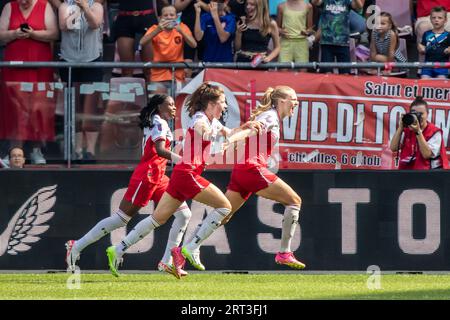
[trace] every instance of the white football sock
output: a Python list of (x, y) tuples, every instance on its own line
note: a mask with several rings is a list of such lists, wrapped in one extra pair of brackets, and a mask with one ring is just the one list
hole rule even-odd
[(290, 245), (291, 247), (291, 241), (298, 223), (299, 216), (300, 206), (296, 205), (291, 205), (285, 207), (284, 215), (282, 225), (282, 234), (281, 241), (280, 252), (291, 252)]
[(161, 261), (167, 265), (172, 264), (171, 249), (176, 247), (180, 244), (192, 214), (187, 204), (183, 203), (178, 210), (174, 215), (174, 220), (171, 227), (164, 255)]
[(118, 210), (115, 214), (98, 222), (93, 228), (80, 239), (75, 241), (75, 244), (72, 249), (79, 253), (86, 248), (86, 247), (102, 238), (104, 236), (117, 229), (126, 225), (130, 221), (131, 217), (127, 215), (122, 211)]
[[(195, 236), (198, 232), (199, 231), (201, 226), (202, 226), (202, 223), (201, 223), (197, 225), (194, 231), (191, 235), (189, 239), (185, 239), (183, 242), (183, 246), (187, 246), (186, 245), (194, 240)], [(200, 250), (201, 245), (199, 245), (196, 249), (191, 252), (195, 253), (193, 252), (199, 252)]]
[(151, 215), (144, 219), (137, 224), (131, 232), (127, 234), (127, 235), (116, 247), (117, 258), (120, 259), (128, 248), (142, 239), (152, 231), (161, 225), (153, 218), (153, 215)]
[(207, 215), (207, 217), (203, 221), (200, 228), (196, 233), (194, 237), (186, 246), (188, 251), (192, 252), (198, 249), (203, 241), (207, 239), (220, 225), (221, 221), (229, 214), (231, 210), (226, 208), (217, 208)]

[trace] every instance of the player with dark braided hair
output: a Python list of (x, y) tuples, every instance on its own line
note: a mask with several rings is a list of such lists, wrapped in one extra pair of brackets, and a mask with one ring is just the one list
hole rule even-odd
[[(132, 217), (136, 215), (140, 209), (146, 206), (151, 199), (157, 204), (167, 188), (169, 179), (165, 174), (166, 164), (169, 159), (176, 163), (181, 159), (178, 155), (170, 151), (173, 136), (167, 121), (175, 117), (176, 111), (174, 100), (170, 96), (162, 94), (156, 94), (150, 100), (147, 106), (143, 108), (140, 114), (140, 125), (144, 134), (142, 148), (143, 154), (139, 163), (132, 175), (126, 192), (117, 212), (97, 223), (88, 233), (78, 240), (71, 240), (66, 243), (67, 252), (66, 261), (69, 268), (73, 270), (82, 250), (114, 230), (126, 226)], [(176, 211), (164, 256), (158, 265), (158, 269), (173, 274), (171, 248), (179, 246), (191, 216), (191, 211), (185, 202), (182, 202)], [(111, 253), (107, 251), (110, 268), (115, 276), (119, 276), (118, 265), (121, 261), (110, 257)], [(183, 275), (188, 274), (183, 271)]]

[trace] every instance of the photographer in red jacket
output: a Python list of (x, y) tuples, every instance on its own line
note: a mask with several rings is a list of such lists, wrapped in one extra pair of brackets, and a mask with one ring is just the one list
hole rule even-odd
[(442, 130), (437, 127), (432, 123), (427, 121), (428, 115), (428, 103), (421, 97), (417, 97), (411, 104), (409, 113), (402, 115), (398, 128), (391, 141), (390, 147), (393, 152), (399, 151), (399, 169), (406, 170), (448, 169), (448, 163)]

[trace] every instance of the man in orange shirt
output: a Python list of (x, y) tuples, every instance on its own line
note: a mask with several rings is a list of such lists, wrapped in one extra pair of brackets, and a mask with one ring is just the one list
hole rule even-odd
[[(186, 42), (190, 47), (195, 48), (197, 44), (189, 28), (183, 23), (178, 24), (176, 8), (171, 5), (162, 7), (159, 25), (153, 25), (146, 33), (140, 41), (140, 45), (144, 46), (150, 43), (151, 41), (153, 49), (153, 58), (152, 62), (184, 62), (183, 54), (184, 42)], [(153, 68), (151, 74), (151, 82), (164, 82), (172, 80), (172, 74), (171, 69), (161, 68)], [(176, 80), (179, 82), (183, 82), (185, 77), (184, 69), (176, 69), (175, 74)]]

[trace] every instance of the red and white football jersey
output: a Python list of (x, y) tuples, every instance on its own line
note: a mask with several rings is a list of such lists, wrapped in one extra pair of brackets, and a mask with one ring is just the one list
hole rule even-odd
[(280, 122), (277, 110), (273, 108), (258, 115), (258, 116), (254, 119), (262, 124), (262, 132), (258, 135), (252, 136), (246, 139), (245, 148), (245, 157), (244, 161), (240, 160), (236, 166), (262, 166), (267, 167), (267, 162), (280, 138)]
[[(214, 118), (210, 121), (204, 112), (198, 111), (193, 115), (188, 124), (188, 127), (184, 141), (182, 162), (181, 162), (175, 166), (174, 170), (193, 170), (201, 172), (205, 166), (205, 164), (209, 157), (211, 142), (217, 139), (221, 134), (224, 127), (218, 120)], [(211, 132), (208, 137), (202, 136), (195, 132), (194, 127), (199, 123), (203, 123), (207, 130)]]
[(159, 183), (165, 172), (168, 159), (161, 157), (157, 154), (155, 143), (160, 140), (165, 140), (165, 147), (170, 150), (171, 144), (173, 137), (171, 130), (167, 122), (158, 115), (153, 116), (153, 128), (144, 127), (144, 134), (142, 146), (142, 151), (143, 151), (141, 159), (133, 174), (131, 179), (143, 179), (148, 176), (149, 181), (156, 184)]

